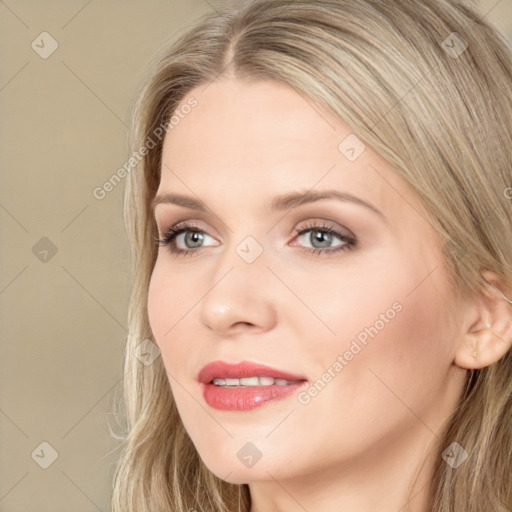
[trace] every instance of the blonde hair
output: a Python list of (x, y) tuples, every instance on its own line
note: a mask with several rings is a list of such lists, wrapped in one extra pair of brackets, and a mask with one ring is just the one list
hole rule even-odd
[[(443, 240), (452, 288), (460, 298), (478, 292), (484, 283), (480, 272), (490, 270), (499, 277), (501, 290), (512, 297), (512, 115), (512, 53), (504, 35), (480, 15), (471, 3), (461, 0), (257, 0), (209, 14), (178, 39), (155, 66), (141, 90), (133, 115), (132, 148), (136, 152), (153, 140), (157, 146), (147, 151), (125, 182), (125, 222), (131, 248), (133, 286), (129, 309), (129, 333), (126, 349), (124, 390), (125, 426), (120, 460), (115, 472), (112, 502), (112, 512), (250, 511), (249, 486), (228, 483), (213, 475), (203, 464), (180, 420), (161, 358), (146, 367), (135, 356), (136, 347), (147, 338), (152, 339), (146, 308), (149, 282), (157, 252), (153, 239), (158, 235), (149, 205), (158, 187), (163, 137), (155, 137), (155, 128), (168, 125), (179, 104), (196, 86), (205, 85), (228, 72), (241, 79), (266, 79), (282, 81), (340, 117), (362, 141), (382, 155), (421, 198), (431, 223)], [(440, 438), (436, 466), (429, 493), (429, 509), (438, 512), (508, 512), (512, 506), (512, 358), (510, 350), (501, 360), (479, 371), (470, 371), (459, 403)], [(453, 470), (440, 455), (455, 440), (471, 454), (461, 466)]]

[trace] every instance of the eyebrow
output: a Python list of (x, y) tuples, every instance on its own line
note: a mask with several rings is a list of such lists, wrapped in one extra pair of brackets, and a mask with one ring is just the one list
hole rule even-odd
[[(373, 205), (362, 199), (349, 193), (336, 190), (294, 192), (274, 197), (271, 203), (270, 211), (273, 212), (292, 209), (302, 204), (306, 204), (326, 199), (335, 199), (344, 202), (350, 202), (362, 206), (379, 215), (383, 220), (387, 221), (385, 215)], [(203, 202), (190, 196), (178, 194), (164, 193), (155, 196), (151, 203), (152, 212), (158, 204), (173, 204), (198, 211), (205, 212), (209, 210)]]

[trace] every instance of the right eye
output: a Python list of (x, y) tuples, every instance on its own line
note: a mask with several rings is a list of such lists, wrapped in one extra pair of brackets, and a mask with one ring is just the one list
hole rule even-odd
[(207, 236), (213, 240), (214, 239), (194, 225), (181, 223), (166, 230), (160, 238), (154, 241), (160, 246), (167, 246), (172, 254), (185, 255), (190, 254), (197, 251), (198, 248), (207, 247), (202, 244)]

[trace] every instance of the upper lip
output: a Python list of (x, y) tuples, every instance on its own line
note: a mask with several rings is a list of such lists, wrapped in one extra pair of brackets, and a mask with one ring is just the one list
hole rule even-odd
[(237, 363), (230, 363), (218, 360), (207, 364), (200, 371), (198, 375), (199, 382), (207, 384), (212, 382), (214, 378), (229, 378), (238, 379), (246, 377), (259, 376), (266, 376), (290, 381), (303, 380), (307, 380), (302, 376), (296, 375), (274, 368), (261, 364), (255, 363), (248, 361), (244, 361)]

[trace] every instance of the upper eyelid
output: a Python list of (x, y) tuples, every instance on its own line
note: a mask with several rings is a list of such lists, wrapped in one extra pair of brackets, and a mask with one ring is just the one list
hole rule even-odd
[(183, 228), (188, 230), (189, 229), (201, 230), (205, 232), (209, 231), (200, 226), (198, 221), (192, 220), (185, 220), (167, 224), (163, 222), (161, 228), (157, 222), (155, 223), (157, 228), (158, 232), (164, 234), (172, 229), (174, 230), (178, 230)]
[[(294, 239), (306, 232), (314, 230), (322, 231), (323, 230), (328, 230), (334, 232), (335, 236), (342, 237), (340, 238), (357, 239), (356, 235), (349, 229), (343, 226), (337, 227), (338, 223), (333, 221), (328, 221), (324, 219), (314, 218), (299, 222), (297, 226), (292, 230), (295, 235), (293, 238)], [(217, 240), (217, 237), (209, 233), (209, 230), (202, 227), (195, 221), (183, 220), (172, 224), (171, 226), (167, 227), (162, 230), (158, 229), (159, 234), (163, 237), (172, 230), (174, 231), (176, 236), (184, 232), (191, 231), (197, 231), (205, 234)], [(332, 222), (335, 225), (328, 225)], [(302, 227), (301, 223), (306, 223)]]
[(168, 227), (166, 227), (162, 230), (158, 229), (159, 237), (161, 238), (166, 237), (171, 231), (174, 235), (174, 240), (178, 236), (185, 232), (191, 231), (192, 232), (198, 232), (203, 233), (207, 236), (213, 238), (218, 241), (216, 236), (210, 234), (209, 230), (205, 229), (198, 225), (196, 225), (195, 221), (188, 221), (184, 220), (173, 224)]

